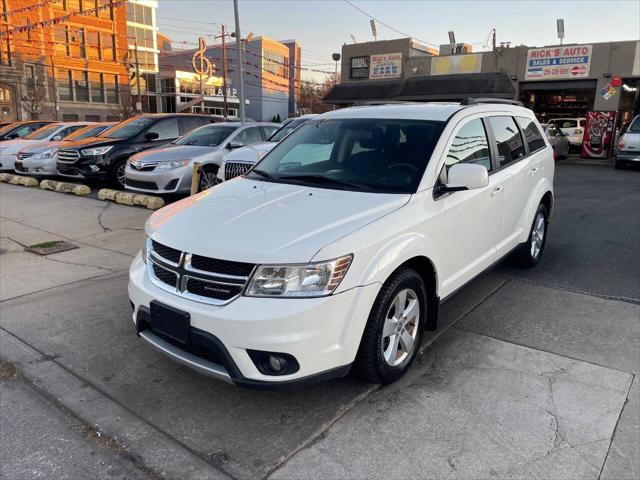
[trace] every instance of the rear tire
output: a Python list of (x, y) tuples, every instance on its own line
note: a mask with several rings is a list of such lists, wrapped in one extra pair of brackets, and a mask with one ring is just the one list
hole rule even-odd
[(524, 268), (532, 268), (538, 263), (542, 255), (546, 243), (548, 222), (548, 212), (545, 205), (540, 204), (535, 214), (527, 242), (521, 245), (515, 253), (514, 258), (517, 264)]
[(361, 341), (353, 368), (353, 372), (362, 379), (369, 382), (386, 384), (391, 383), (402, 377), (412, 364), (419, 349), (425, 327), (427, 307), (427, 288), (421, 276), (414, 270), (405, 267), (398, 270), (386, 281), (378, 295), (370, 313)]

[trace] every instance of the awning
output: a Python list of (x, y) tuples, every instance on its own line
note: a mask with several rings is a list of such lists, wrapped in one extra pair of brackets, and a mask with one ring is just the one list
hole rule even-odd
[(508, 75), (501, 73), (480, 73), (476, 74), (462, 74), (410, 77), (403, 80), (379, 82), (375, 81), (361, 82), (351, 82), (335, 85), (329, 93), (324, 97), (324, 103), (347, 104), (354, 104), (385, 100), (394, 101), (424, 101), (461, 100), (467, 98), (494, 98), (515, 99), (516, 91)]
[(597, 83), (597, 80), (558, 80), (554, 81), (544, 81), (520, 82), (520, 91), (548, 91), (571, 90), (586, 90), (595, 91)]

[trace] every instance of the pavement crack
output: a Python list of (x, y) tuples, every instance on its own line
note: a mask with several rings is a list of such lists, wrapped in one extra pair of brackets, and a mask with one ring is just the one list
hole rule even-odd
[(99, 225), (103, 230), (103, 234), (104, 233), (108, 232), (113, 230), (108, 227), (107, 227), (103, 224), (102, 217), (105, 212), (111, 207), (112, 203), (108, 202), (107, 202), (103, 208), (101, 210), (97, 218), (97, 221)]
[(48, 256), (42, 256), (43, 259), (54, 262), (68, 265), (85, 267), (88, 268), (93, 268), (110, 273), (118, 271), (117, 269), (111, 269), (94, 265), (90, 265), (82, 263), (78, 263), (61, 260), (52, 258)]

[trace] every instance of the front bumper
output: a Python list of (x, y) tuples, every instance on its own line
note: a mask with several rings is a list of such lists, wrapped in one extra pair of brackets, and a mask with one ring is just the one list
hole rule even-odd
[(76, 178), (88, 178), (103, 179), (108, 177), (108, 163), (105, 161), (99, 164), (98, 159), (82, 157), (81, 158), (72, 163), (59, 161), (56, 162), (56, 170), (58, 175)]
[(619, 160), (634, 162), (640, 162), (640, 151), (634, 151), (616, 150), (615, 153), (615, 157)]
[(125, 181), (127, 190), (154, 193), (186, 193), (190, 192), (191, 188), (192, 166), (190, 165), (168, 170), (162, 170), (142, 171), (134, 169), (128, 164), (125, 170)]
[[(240, 297), (227, 305), (219, 307), (200, 303), (168, 292), (154, 285), (148, 277), (146, 266), (138, 254), (130, 268), (129, 295), (134, 308), (133, 320), (142, 338), (175, 360), (208, 375), (243, 386), (275, 388), (309, 383), (346, 374), (355, 358), (366, 321), (379, 289), (378, 284), (361, 287), (323, 298), (287, 299)], [(153, 300), (189, 313), (192, 334), (213, 337), (213, 342), (220, 342), (223, 358), (221, 362), (212, 362), (176, 347), (158, 342), (159, 337), (141, 323)], [(299, 370), (292, 374), (276, 376), (261, 373), (249, 356), (248, 349), (267, 352), (278, 352), (292, 355), (299, 363)]]
[(12, 154), (0, 153), (0, 170), (13, 170), (14, 168), (14, 163), (16, 159), (16, 154)]
[(16, 160), (14, 163), (14, 168), (16, 172), (23, 174), (32, 175), (53, 176), (57, 175), (56, 162), (56, 158), (42, 159), (27, 158), (23, 160)]

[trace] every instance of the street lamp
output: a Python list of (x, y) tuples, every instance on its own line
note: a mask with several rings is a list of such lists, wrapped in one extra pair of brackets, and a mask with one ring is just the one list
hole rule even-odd
[(239, 64), (239, 112), (241, 124), (244, 124), (245, 120), (245, 104), (244, 81), (244, 59), (240, 27), (238, 0), (234, 0), (235, 33), (236, 39), (237, 56)]
[(337, 82), (338, 62), (339, 62), (341, 58), (341, 54), (339, 53), (333, 53), (332, 56), (332, 58), (335, 62), (335, 67), (334, 82), (334, 86)]
[(560, 40), (560, 45), (562, 45), (565, 34), (564, 24), (564, 20), (562, 19), (557, 19), (557, 35)]

